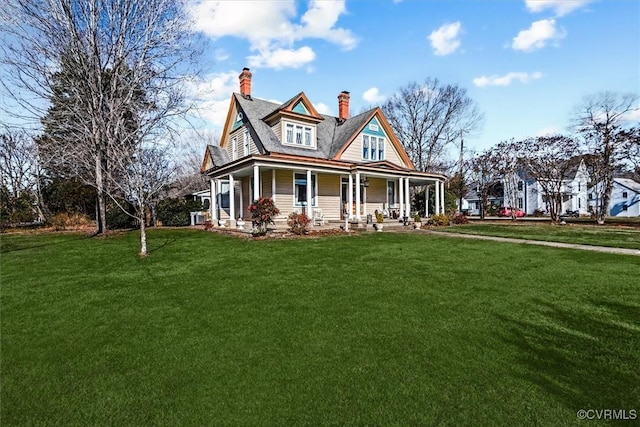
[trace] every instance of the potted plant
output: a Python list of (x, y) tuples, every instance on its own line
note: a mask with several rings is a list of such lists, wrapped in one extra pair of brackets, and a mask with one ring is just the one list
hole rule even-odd
[(375, 227), (378, 232), (380, 232), (384, 229), (383, 228), (384, 217), (381, 211), (376, 210), (375, 212), (376, 222)]
[(218, 222), (220, 227), (225, 227), (226, 225), (226, 220), (222, 219), (218, 219), (220, 220)]
[(420, 215), (416, 213), (414, 217), (414, 227), (415, 229), (419, 229), (422, 227), (422, 223)]

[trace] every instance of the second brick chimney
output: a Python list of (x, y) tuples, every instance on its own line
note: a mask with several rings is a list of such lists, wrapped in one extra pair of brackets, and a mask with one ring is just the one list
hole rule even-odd
[(350, 93), (347, 91), (342, 91), (338, 96), (338, 109), (339, 113), (338, 116), (340, 120), (345, 120), (349, 118), (349, 107)]
[(243, 97), (247, 98), (251, 98), (251, 82), (252, 74), (250, 71), (250, 69), (245, 67), (239, 76), (240, 89), (240, 93)]

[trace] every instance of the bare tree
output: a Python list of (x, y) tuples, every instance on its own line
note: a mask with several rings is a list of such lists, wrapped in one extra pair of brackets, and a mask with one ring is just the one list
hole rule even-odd
[(624, 151), (625, 145), (633, 134), (628, 133), (627, 128), (639, 123), (628, 123), (626, 119), (631, 112), (638, 110), (638, 96), (633, 94), (618, 94), (610, 92), (602, 92), (585, 98), (575, 111), (573, 119), (573, 125), (575, 130), (584, 137), (588, 152), (592, 154), (590, 168), (590, 173), (595, 180), (593, 187), (596, 191), (596, 208), (595, 213), (598, 224), (603, 224), (605, 220), (613, 186), (614, 171), (628, 155)]
[[(51, 157), (98, 191), (97, 233), (106, 232), (106, 196), (110, 190), (108, 183), (115, 182), (118, 175), (125, 172), (114, 170), (116, 166), (125, 162), (118, 155), (133, 156), (142, 142), (155, 135), (169, 136), (175, 120), (188, 110), (183, 92), (183, 85), (196, 51), (181, 1), (171, 0), (53, 0), (42, 2), (27, 0), (10, 0), (2, 7), (0, 28), (6, 35), (2, 51), (2, 63), (11, 77), (2, 81), (3, 92), (22, 107), (20, 111), (33, 117), (44, 117), (53, 153), (59, 154)], [(55, 111), (47, 110), (49, 103)]]
[[(522, 154), (518, 143), (513, 140), (500, 142), (493, 150), (492, 156), (495, 160), (496, 171), (500, 174), (502, 180), (504, 192), (505, 205), (513, 208), (517, 207), (518, 201), (518, 183), (520, 180), (519, 173), (521, 173), (521, 158)], [(517, 213), (516, 209), (510, 209), (512, 219), (517, 220)]]
[(152, 141), (148, 143), (141, 141), (132, 153), (126, 148), (127, 152), (114, 157), (120, 162), (117, 168), (119, 172), (117, 179), (113, 179), (110, 183), (114, 190), (109, 193), (112, 199), (118, 206), (120, 197), (131, 203), (134, 208), (133, 215), (129, 214), (126, 208), (120, 205), (122, 211), (135, 218), (140, 228), (140, 256), (144, 257), (148, 256), (146, 227), (147, 225), (146, 216), (159, 196), (166, 188), (175, 175), (176, 168), (166, 150), (158, 144)]
[(570, 137), (559, 135), (545, 136), (527, 139), (518, 143), (521, 153), (520, 160), (524, 171), (528, 177), (534, 178), (547, 201), (548, 208), (552, 221), (556, 222), (560, 220), (566, 176), (581, 161), (581, 157), (577, 157), (579, 148), (578, 142)]
[(480, 199), (480, 218), (484, 219), (489, 209), (489, 196), (496, 196), (495, 191), (496, 187), (503, 188), (499, 185), (501, 177), (498, 168), (500, 163), (498, 154), (493, 150), (487, 150), (475, 156), (470, 160), (469, 175), (470, 185), (475, 186), (475, 189)]
[(451, 143), (469, 133), (476, 131), (479, 127), (483, 118), (474, 101), (466, 95), (466, 90), (455, 85), (443, 85), (436, 79), (427, 78), (422, 86), (413, 82), (401, 88), (386, 102), (381, 107), (394, 131), (404, 146), (410, 158), (419, 171), (441, 171), (445, 161), (446, 150)]

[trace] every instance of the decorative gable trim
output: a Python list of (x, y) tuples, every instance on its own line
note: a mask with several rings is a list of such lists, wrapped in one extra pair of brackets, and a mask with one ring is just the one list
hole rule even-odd
[(288, 116), (295, 119), (302, 120), (308, 120), (316, 123), (325, 119), (317, 112), (317, 111), (304, 93), (302, 92), (292, 98), (268, 115), (263, 118), (264, 122), (269, 122), (280, 116)]
[(232, 128), (235, 124), (235, 119), (234, 112), (240, 112), (240, 107), (235, 98), (236, 94), (234, 93), (231, 97), (229, 105), (229, 109), (226, 117), (221, 139), (220, 143), (220, 147), (224, 148), (228, 145), (229, 136), (232, 131)]
[(392, 146), (396, 149), (402, 160), (409, 169), (415, 169), (415, 168), (409, 157), (384, 116), (382, 110), (378, 107), (376, 107), (367, 118), (361, 126), (357, 128), (349, 138), (345, 142), (333, 158), (333, 160), (338, 160), (359, 134), (363, 132), (372, 122), (375, 119), (382, 128)]

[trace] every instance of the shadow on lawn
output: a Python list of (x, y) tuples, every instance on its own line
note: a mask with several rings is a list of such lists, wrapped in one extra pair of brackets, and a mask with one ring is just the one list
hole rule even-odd
[(572, 411), (583, 408), (604, 409), (638, 409), (640, 394), (640, 306), (612, 301), (592, 301), (587, 305), (569, 309), (560, 305), (538, 300), (525, 320), (498, 316), (506, 326), (503, 338), (508, 345), (515, 347), (514, 358), (516, 375), (536, 385), (549, 394), (554, 396)]

